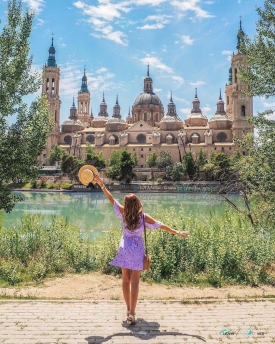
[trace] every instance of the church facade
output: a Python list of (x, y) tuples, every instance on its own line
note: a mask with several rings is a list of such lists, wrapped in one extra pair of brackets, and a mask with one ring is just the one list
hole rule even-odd
[(179, 162), (185, 151), (191, 151), (195, 155), (201, 147), (208, 155), (212, 152), (223, 152), (230, 156), (237, 148), (233, 141), (233, 134), (239, 138), (245, 134), (254, 130), (246, 119), (253, 116), (253, 98), (243, 93), (247, 88), (238, 77), (238, 68), (245, 65), (245, 57), (240, 50), (240, 40), (242, 27), (240, 21), (240, 28), (238, 34), (238, 41), (236, 53), (232, 56), (228, 82), (225, 89), (225, 103), (220, 92), (217, 102), (215, 115), (208, 119), (202, 112), (196, 88), (192, 109), (183, 122), (179, 117), (171, 94), (166, 112), (161, 100), (153, 90), (153, 80), (150, 75), (149, 66), (147, 68), (147, 74), (144, 79), (143, 92), (136, 99), (126, 118), (122, 118), (121, 111), (117, 97), (111, 113), (109, 115), (104, 93), (98, 114), (95, 118), (90, 111), (91, 96), (88, 87), (85, 69), (80, 90), (77, 97), (77, 107), (74, 100), (70, 112), (69, 118), (60, 124), (60, 116), (61, 104), (59, 92), (60, 71), (56, 64), (55, 51), (53, 40), (49, 52), (49, 58), (43, 69), (44, 77), (42, 92), (47, 98), (49, 102), (49, 107), (54, 123), (54, 128), (48, 140), (47, 145), (42, 155), (43, 163), (56, 143), (73, 155), (84, 157), (86, 142), (89, 142), (96, 151), (101, 151), (106, 159), (109, 159), (112, 151), (125, 147), (130, 152), (137, 152), (140, 169), (147, 167), (146, 160), (150, 152), (164, 150), (170, 152), (175, 162)]

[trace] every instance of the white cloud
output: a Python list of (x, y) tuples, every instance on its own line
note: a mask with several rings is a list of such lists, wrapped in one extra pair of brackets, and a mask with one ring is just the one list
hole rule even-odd
[(173, 0), (170, 4), (178, 10), (180, 10), (184, 12), (192, 11), (195, 12), (195, 16), (198, 18), (206, 18), (215, 17), (208, 12), (204, 10), (199, 6), (200, 0), (184, 0), (186, 1)]
[[(76, 101), (77, 98), (77, 94), (81, 86), (81, 81), (83, 74), (83, 70), (79, 70), (75, 69), (75, 63), (71, 62), (60, 66), (62, 70), (62, 76), (60, 80), (60, 93), (64, 97), (73, 99), (74, 96)], [(118, 85), (114, 80), (115, 75), (107, 70), (107, 68), (102, 67), (94, 74), (86, 71), (87, 78), (89, 91), (94, 94), (99, 94), (105, 91), (121, 88), (121, 85)]]
[(95, 72), (99, 74), (106, 72), (107, 72), (107, 68), (103, 67), (99, 69)]
[(154, 92), (157, 93), (162, 92), (162, 89), (158, 88), (154, 88)]
[(263, 104), (264, 107), (267, 108), (274, 108), (275, 106), (275, 102), (268, 102), (264, 101)]
[(44, 0), (23, 0), (23, 2), (27, 3), (27, 4), (30, 8), (33, 11), (37, 14), (38, 14), (42, 11), (42, 7), (46, 6), (45, 5), (45, 4)]
[(161, 4), (162, 3), (166, 2), (166, 0), (134, 0), (131, 2), (135, 5), (139, 5), (138, 6), (142, 5), (146, 5), (157, 6)]
[(191, 113), (191, 108), (183, 108), (179, 109), (180, 113), (181, 111), (182, 113), (187, 115)]
[(172, 68), (169, 67), (160, 61), (157, 57), (149, 56), (139, 60), (145, 65), (154, 66), (154, 68), (164, 71), (170, 74), (174, 72), (173, 71)]
[(205, 85), (204, 84), (206, 83), (203, 81), (198, 81), (194, 82), (190, 82), (190, 85), (195, 86)]
[(128, 43), (126, 39), (125, 40), (126, 35), (122, 31), (118, 30), (114, 30), (113, 26), (109, 24), (114, 20), (121, 18), (121, 12), (128, 13), (130, 10), (128, 1), (124, 1), (117, 3), (112, 3), (107, 0), (99, 0), (99, 5), (95, 6), (89, 5), (82, 1), (77, 1), (72, 4), (76, 7), (81, 10), (83, 15), (88, 16), (87, 22), (91, 24), (92, 28), (97, 32), (91, 34), (95, 37), (108, 39), (122, 45), (126, 46)]
[(44, 20), (39, 18), (37, 18), (38, 23), (37, 24), (38, 26), (42, 26), (44, 24)]
[(232, 51), (228, 50), (223, 50), (222, 53), (222, 55), (232, 55)]
[(173, 75), (172, 78), (174, 81), (181, 84), (184, 83), (184, 79), (180, 76), (177, 76)]
[(189, 35), (185, 36), (187, 35), (182, 35), (181, 38), (183, 43), (187, 45), (193, 45), (194, 40), (190, 38), (190, 37)]
[(202, 112), (208, 112), (212, 111), (211, 107), (207, 106), (201, 108)]
[(144, 19), (145, 23), (147, 21), (154, 21), (157, 23), (151, 24), (147, 24), (141, 27), (137, 27), (142, 30), (155, 29), (161, 29), (165, 27), (165, 25), (169, 23), (171, 21), (167, 18), (169, 18), (172, 16), (164, 15), (151, 15)]

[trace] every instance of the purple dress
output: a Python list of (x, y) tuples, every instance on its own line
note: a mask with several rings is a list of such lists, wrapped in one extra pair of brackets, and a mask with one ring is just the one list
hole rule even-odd
[[(117, 216), (123, 221), (122, 225), (123, 233), (122, 237), (120, 241), (118, 253), (116, 257), (108, 264), (112, 265), (133, 270), (143, 270), (143, 262), (145, 251), (142, 235), (144, 231), (144, 224), (143, 222), (144, 216), (142, 213), (138, 227), (133, 231), (129, 230), (126, 225), (124, 218), (119, 209), (119, 203), (115, 199), (114, 206), (114, 211)], [(156, 229), (160, 227), (163, 223), (157, 221), (156, 223), (152, 224), (145, 222), (146, 227), (152, 229)]]

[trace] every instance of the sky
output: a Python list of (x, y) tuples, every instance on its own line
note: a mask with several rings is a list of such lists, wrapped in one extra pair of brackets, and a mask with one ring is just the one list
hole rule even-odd
[[(228, 80), (231, 55), (236, 49), (240, 15), (243, 29), (250, 38), (254, 37), (258, 17), (256, 7), (263, 7), (264, 0), (106, 0), (22, 0), (24, 9), (29, 8), (35, 12), (32, 34), (30, 38), (31, 46), (30, 52), (33, 56), (33, 68), (41, 71), (48, 58), (48, 50), (51, 44), (52, 35), (54, 35), (54, 45), (56, 49), (56, 59), (61, 75), (60, 85), (61, 113), (61, 123), (68, 118), (74, 97), (76, 98), (81, 86), (81, 81), (85, 67), (88, 80), (88, 87), (91, 94), (91, 106), (93, 115), (97, 117), (104, 92), (109, 115), (112, 116), (117, 95), (121, 111), (121, 115), (125, 119), (137, 96), (143, 92), (143, 81), (149, 65), (154, 91), (161, 98), (166, 114), (171, 92), (180, 118), (184, 120), (192, 107), (192, 101), (197, 87), (202, 111), (209, 119), (215, 114), (220, 88), (224, 99), (225, 84)], [(254, 114), (275, 105), (274, 99), (254, 98)], [(7, 0), (0, 0), (0, 31), (5, 23)]]

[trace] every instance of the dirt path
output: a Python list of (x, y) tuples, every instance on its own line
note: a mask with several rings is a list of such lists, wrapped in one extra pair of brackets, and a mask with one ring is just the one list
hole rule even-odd
[[(98, 272), (93, 272), (83, 275), (68, 275), (61, 278), (49, 279), (37, 286), (6, 288), (0, 288), (0, 296), (30, 297), (52, 299), (74, 299), (83, 300), (87, 299), (98, 300), (122, 300), (121, 283), (121, 278), (102, 274)], [(145, 282), (141, 282), (140, 289), (139, 299), (148, 300), (175, 299), (213, 298), (225, 298), (234, 297), (238, 298), (251, 297), (275, 296), (275, 287), (269, 286), (251, 287), (243, 286), (228, 286), (220, 288), (206, 287), (182, 287), (168, 286), (156, 284), (151, 285)]]

